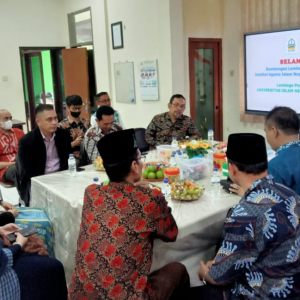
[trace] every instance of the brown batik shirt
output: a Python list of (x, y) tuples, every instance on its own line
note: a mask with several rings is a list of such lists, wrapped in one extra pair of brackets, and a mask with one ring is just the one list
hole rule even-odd
[(92, 299), (106, 299), (131, 300), (154, 299), (155, 296), (148, 279), (152, 262), (152, 250), (153, 240), (157, 238), (167, 242), (175, 241), (178, 234), (178, 228), (165, 199), (160, 191), (134, 186), (126, 182), (116, 183), (111, 182), (108, 186), (94, 185), (88, 186), (85, 192), (81, 224), (77, 246), (75, 262), (75, 269), (69, 289), (69, 299), (75, 300)]
[[(91, 126), (90, 121), (84, 118), (80, 118), (80, 119), (78, 123), (74, 121), (71, 124), (71, 121), (67, 118), (58, 123), (60, 128), (68, 130), (70, 133), (70, 142), (72, 142), (76, 140), (76, 138), (80, 136), (83, 137), (86, 132)], [(73, 147), (72, 150), (75, 156), (79, 156), (80, 152), (80, 145)]]
[(155, 116), (150, 123), (146, 131), (146, 141), (150, 144), (152, 148), (161, 145), (171, 144), (173, 137), (176, 137), (178, 141), (185, 139), (186, 136), (193, 137), (197, 139), (201, 139), (201, 135), (196, 127), (193, 121), (190, 117), (183, 115), (179, 118), (173, 123), (168, 112)]

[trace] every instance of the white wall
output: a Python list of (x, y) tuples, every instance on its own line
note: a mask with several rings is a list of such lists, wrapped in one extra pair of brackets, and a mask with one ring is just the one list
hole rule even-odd
[[(112, 50), (111, 41), (111, 34), (109, 34), (110, 62), (111, 72), (113, 75), (114, 64), (120, 62), (134, 62), (135, 82), (136, 100), (136, 104), (132, 104), (118, 103), (114, 101), (113, 106), (121, 112), (124, 121), (127, 128), (134, 127), (147, 127), (154, 115), (167, 110), (167, 104), (172, 94), (172, 71), (170, 25), (169, 1), (154, 0), (150, 1), (140, 0), (133, 0), (129, 1), (119, 0), (109, 0), (107, 3), (108, 27), (112, 23), (123, 21), (123, 29), (124, 49)], [(159, 97), (160, 101), (142, 101), (140, 98), (140, 93), (138, 77), (139, 73), (138, 66), (139, 61), (146, 59), (158, 59)], [(115, 83), (114, 76), (111, 75), (112, 88), (111, 93), (114, 100), (115, 98)]]
[[(20, 60), (19, 47), (65, 46), (62, 40), (61, 30), (62, 26), (62, 16), (60, 0), (26, 0), (26, 2), (0, 0), (0, 38), (1, 42), (0, 57), (0, 108), (8, 109), (12, 114), (14, 118), (24, 121), (26, 121), (23, 89), (22, 80), (22, 72)], [(3, 76), (7, 76), (9, 81), (2, 81)]]

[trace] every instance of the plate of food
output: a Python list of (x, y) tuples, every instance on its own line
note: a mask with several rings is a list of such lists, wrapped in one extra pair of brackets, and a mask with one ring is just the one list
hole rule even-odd
[(101, 157), (99, 155), (98, 158), (95, 160), (93, 162), (94, 167), (96, 171), (105, 171), (105, 169), (103, 165), (103, 161)]
[(149, 163), (144, 163), (143, 168), (142, 179), (148, 181), (154, 182), (163, 181), (164, 177), (164, 169), (167, 167), (169, 167), (169, 165), (160, 163), (158, 162), (147, 162)]
[(175, 182), (171, 184), (171, 198), (177, 200), (186, 201), (190, 201), (197, 200), (201, 198), (204, 192), (205, 188), (201, 185), (199, 185), (187, 180), (183, 181), (177, 182)]

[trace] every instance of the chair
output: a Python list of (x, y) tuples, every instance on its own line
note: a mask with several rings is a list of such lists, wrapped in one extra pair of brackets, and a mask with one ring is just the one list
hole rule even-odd
[(149, 151), (150, 146), (147, 141), (146, 142), (145, 135), (146, 129), (142, 128), (137, 128), (133, 130), (135, 130), (135, 134), (137, 142), (137, 145), (141, 153)]
[(79, 166), (85, 166), (89, 164), (90, 163), (85, 148), (84, 143), (83, 141), (80, 145), (80, 158), (79, 156), (80, 161)]

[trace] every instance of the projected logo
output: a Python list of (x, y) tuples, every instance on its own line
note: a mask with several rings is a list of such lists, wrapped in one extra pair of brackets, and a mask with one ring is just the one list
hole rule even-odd
[(298, 53), (298, 36), (287, 36), (286, 39), (286, 53), (291, 54)]

